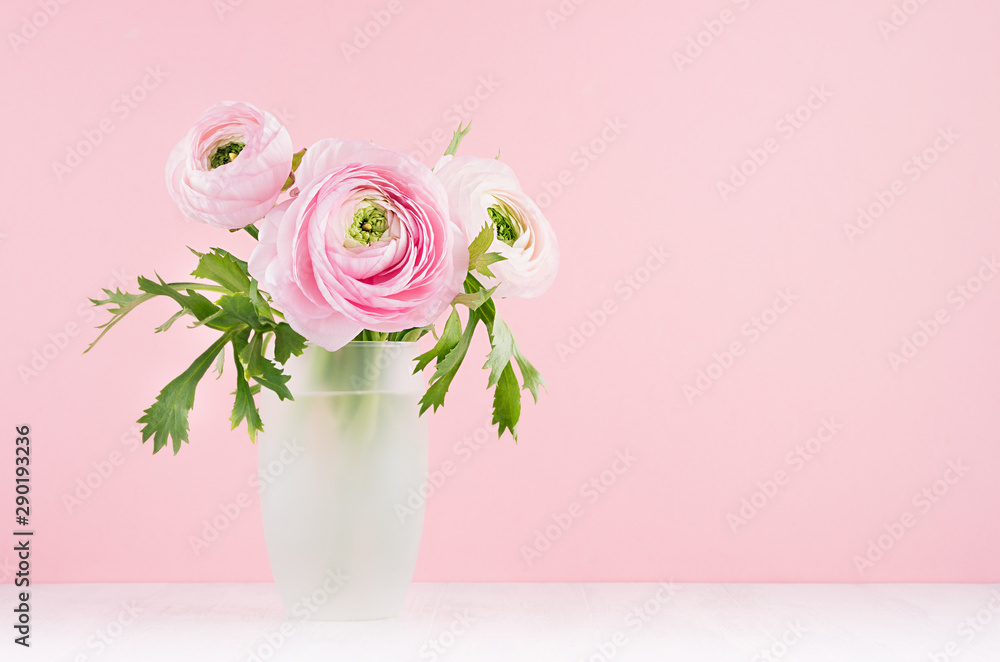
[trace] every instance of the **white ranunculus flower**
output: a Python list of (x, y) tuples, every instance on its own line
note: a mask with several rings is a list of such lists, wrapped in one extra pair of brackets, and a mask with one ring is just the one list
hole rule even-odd
[(497, 279), (480, 278), (487, 287), (498, 285), (496, 296), (534, 298), (544, 293), (555, 279), (559, 262), (558, 244), (553, 230), (537, 205), (522, 189), (512, 169), (498, 160), (466, 156), (445, 156), (434, 168), (447, 189), (451, 217), (463, 230), (467, 243), (471, 243), (487, 224), (493, 224), (496, 230), (493, 243), (487, 251), (498, 253), (507, 259), (489, 266)]

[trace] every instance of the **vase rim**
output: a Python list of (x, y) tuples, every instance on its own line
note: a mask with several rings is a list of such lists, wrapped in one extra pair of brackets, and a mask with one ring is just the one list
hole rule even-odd
[[(363, 341), (351, 340), (339, 349), (350, 347), (373, 346), (417, 346), (417, 341), (391, 341), (387, 340), (379, 341)], [(326, 349), (317, 344), (307, 341), (307, 347), (321, 349)]]

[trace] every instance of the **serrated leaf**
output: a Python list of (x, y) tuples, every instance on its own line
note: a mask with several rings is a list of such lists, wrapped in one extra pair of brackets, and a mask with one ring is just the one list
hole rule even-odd
[(496, 278), (495, 274), (489, 269), (489, 265), (508, 259), (497, 252), (491, 252), (478, 257), (474, 264), (470, 264), (470, 269), (487, 277)]
[(496, 231), (494, 224), (486, 223), (469, 247), (469, 271), (473, 271), (494, 279), (494, 273), (489, 269), (489, 265), (505, 260), (505, 257), (495, 252), (487, 252), (494, 242)]
[(192, 275), (203, 279), (210, 280), (233, 292), (248, 292), (250, 288), (250, 278), (247, 273), (247, 263), (237, 258), (225, 250), (218, 248), (212, 248), (210, 253), (201, 253), (193, 249), (189, 249), (199, 257), (199, 262)]
[(463, 293), (456, 295), (452, 302), (452, 305), (465, 305), (471, 310), (476, 310), (481, 306), (487, 302), (499, 286), (499, 285), (487, 290), (483, 289), (479, 289), (472, 293)]
[(238, 343), (237, 348), (239, 352), (239, 358), (245, 368), (245, 373), (247, 377), (254, 377), (263, 373), (263, 368), (264, 353), (263, 338), (260, 333), (256, 333), (253, 338), (249, 343)]
[(515, 341), (514, 355), (523, 380), (523, 389), (529, 390), (532, 395), (535, 404), (537, 404), (539, 396), (539, 386), (547, 389), (546, 385), (540, 373), (524, 356), (518, 347)]
[(470, 264), (487, 252), (489, 248), (493, 243), (495, 236), (495, 227), (490, 223), (486, 223), (476, 237), (471, 243), (469, 247), (469, 254)]
[(420, 372), (435, 359), (439, 362), (457, 345), (462, 336), (462, 330), (461, 319), (454, 307), (447, 320), (441, 335), (433, 348), (416, 358), (417, 364), (413, 373)]
[(260, 292), (258, 283), (255, 279), (251, 279), (250, 289), (248, 295), (255, 306), (259, 316), (265, 319), (274, 320), (274, 315), (273, 310)]
[(434, 410), (443, 405), (446, 394), (469, 348), (476, 325), (477, 319), (474, 314), (470, 318), (465, 330), (456, 344), (443, 358), (439, 357), (435, 372), (431, 379), (430, 386), (420, 401), (420, 412), (421, 416), (429, 407), (433, 406)]
[(139, 286), (142, 291), (150, 294), (166, 296), (174, 300), (183, 308), (189, 309), (198, 321), (203, 321), (215, 314), (219, 309), (215, 304), (201, 294), (189, 289), (183, 294), (171, 287), (160, 278), (158, 283), (141, 276), (138, 279)]
[(197, 384), (205, 374), (220, 351), (235, 335), (234, 330), (224, 334), (194, 361), (184, 372), (169, 383), (161, 390), (154, 403), (137, 422), (144, 424), (142, 431), (143, 443), (151, 437), (154, 441), (154, 454), (167, 445), (168, 441), (172, 439), (174, 454), (179, 452), (182, 442), (188, 442), (188, 415), (194, 403)]
[[(475, 312), (476, 316), (485, 324), (488, 332), (492, 334), (493, 321), (496, 315), (496, 311), (495, 302), (490, 298), (479, 307)], [(474, 292), (485, 288), (475, 277), (472, 273), (469, 273), (464, 283), (464, 288), (466, 292)]]
[(455, 154), (463, 139), (469, 131), (471, 127), (471, 120), (463, 130), (461, 122), (453, 134), (453, 136), (444, 154), (446, 156)]
[(238, 357), (238, 349), (235, 339), (233, 343), (234, 355), (234, 362), (236, 370), (236, 387), (234, 404), (230, 420), (232, 424), (231, 429), (235, 429), (243, 420), (247, 420), (247, 430), (251, 441), (255, 443), (256, 433), (263, 430), (263, 425), (255, 402), (250, 384), (247, 382), (241, 362)]
[(292, 394), (285, 384), (290, 380), (290, 376), (283, 373), (274, 363), (267, 359), (261, 357), (260, 362), (261, 373), (253, 376), (253, 379), (262, 386), (271, 390), (277, 394), (280, 400), (294, 400)]
[(287, 322), (281, 322), (274, 327), (275, 336), (274, 356), (277, 362), (283, 364), (293, 355), (297, 356), (301, 355), (306, 345), (306, 341), (304, 337), (296, 332)]
[(264, 331), (270, 329), (271, 325), (260, 318), (254, 303), (247, 294), (238, 293), (224, 295), (219, 298), (217, 302), (218, 307), (230, 317), (248, 326), (256, 331)]
[(517, 425), (520, 414), (520, 404), (521, 392), (512, 366), (509, 362), (503, 370), (494, 390), (493, 411), (493, 417), (492, 422), (498, 426), (498, 438), (502, 436), (505, 429), (510, 431), (516, 443), (517, 439)]
[(154, 329), (156, 333), (166, 332), (172, 325), (176, 321), (185, 315), (192, 314), (190, 310), (183, 308), (182, 309), (169, 318), (168, 320)]
[(112, 314), (112, 318), (103, 324), (95, 327), (102, 330), (96, 339), (90, 343), (84, 353), (88, 352), (123, 318), (140, 304), (153, 298), (155, 295), (147, 293), (140, 295), (123, 292), (117, 288), (113, 293), (110, 289), (102, 288), (108, 299), (88, 299), (96, 306), (109, 306), (108, 311)]
[(509, 364), (516, 348), (516, 344), (508, 326), (497, 316), (490, 334), (491, 350), (483, 367), (491, 370), (487, 387), (495, 385), (498, 381), (502, 373)]
[(117, 308), (108, 308), (109, 312), (115, 315), (120, 314), (123, 308), (131, 306), (135, 303), (137, 299), (141, 299), (144, 295), (135, 294), (121, 291), (119, 287), (114, 291), (107, 288), (102, 288), (108, 298), (104, 299), (100, 299), (88, 298), (96, 306), (106, 306), (117, 305)]

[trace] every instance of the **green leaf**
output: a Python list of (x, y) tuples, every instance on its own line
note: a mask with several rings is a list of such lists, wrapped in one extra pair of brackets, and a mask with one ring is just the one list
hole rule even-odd
[(444, 154), (445, 155), (454, 155), (466, 134), (468, 133), (471, 127), (471, 120), (463, 130), (461, 122), (460, 122), (459, 126), (455, 131), (451, 140)]
[(183, 316), (188, 314), (192, 314), (190, 310), (183, 308), (176, 313), (160, 326), (156, 327), (155, 332), (158, 333), (168, 331), (172, 324)]
[(218, 356), (215, 365), (214, 369), (217, 374), (216, 379), (220, 379), (223, 374), (226, 353), (225, 351), (225, 347), (223, 347)]
[(285, 374), (272, 362), (266, 358), (260, 357), (260, 374), (253, 376), (253, 379), (262, 386), (271, 390), (277, 394), (280, 400), (294, 400), (292, 394), (285, 384), (290, 380), (290, 376)]
[(452, 302), (452, 306), (459, 305), (465, 305), (471, 310), (476, 310), (488, 301), (495, 291), (500, 286), (498, 285), (488, 290), (480, 289), (473, 293), (463, 293), (456, 295)]
[(264, 348), (262, 334), (256, 333), (253, 338), (249, 343), (239, 343), (237, 346), (240, 360), (245, 367), (245, 372), (247, 377), (252, 377), (262, 374), (263, 368), (262, 364)]
[(490, 223), (486, 223), (469, 247), (469, 254), (470, 264), (486, 253), (492, 244), (495, 237), (495, 229)]
[(539, 386), (547, 388), (543, 379), (540, 373), (524, 356), (518, 347), (515, 341), (514, 353), (517, 364), (522, 376), (523, 382), (523, 388), (529, 390), (533, 397), (534, 402), (537, 404), (539, 396)]
[(434, 410), (443, 405), (446, 394), (469, 348), (478, 318), (472, 313), (465, 329), (457, 343), (443, 358), (439, 355), (435, 372), (431, 379), (430, 386), (420, 401), (421, 408), (419, 414), (423, 414), (429, 407), (433, 406)]
[(520, 414), (520, 404), (521, 394), (512, 365), (508, 363), (501, 374), (496, 386), (494, 393), (492, 422), (498, 425), (498, 438), (502, 436), (505, 429), (510, 431), (516, 443), (517, 439), (517, 425)]
[(158, 452), (172, 439), (174, 454), (178, 453), (182, 442), (188, 442), (188, 415), (194, 404), (197, 385), (226, 343), (230, 342), (237, 333), (234, 329), (225, 333), (204, 352), (182, 373), (161, 390), (154, 403), (137, 422), (145, 424), (142, 430), (143, 443), (151, 437), (154, 441), (154, 453)]
[[(141, 295), (123, 292), (118, 287), (114, 292), (106, 288), (102, 288), (108, 298), (106, 299), (88, 299), (96, 306), (109, 306), (109, 312), (115, 315), (124, 314), (126, 308), (134, 307), (139, 299), (143, 299), (146, 295)], [(118, 306), (114, 309), (110, 306)]]
[(215, 282), (232, 292), (248, 292), (250, 288), (250, 278), (247, 273), (247, 263), (237, 258), (225, 250), (218, 248), (212, 248), (210, 253), (204, 254), (189, 248), (199, 259), (198, 267), (192, 272), (193, 276)]
[[(475, 314), (486, 326), (488, 332), (492, 334), (494, 319), (496, 315), (496, 309), (495, 302), (489, 297), (481, 306), (476, 309)], [(477, 280), (473, 274), (469, 273), (464, 284), (465, 292), (472, 292), (485, 289), (483, 285)]]
[(292, 327), (286, 322), (281, 322), (274, 327), (275, 337), (274, 357), (277, 362), (283, 364), (293, 355), (297, 356), (301, 355), (306, 345), (305, 338), (292, 329)]
[(248, 295), (240, 293), (221, 296), (217, 302), (218, 307), (234, 320), (244, 324), (257, 331), (265, 331), (271, 328), (270, 323), (262, 320), (258, 314), (256, 305)]
[(264, 319), (274, 320), (274, 315), (273, 311), (263, 295), (259, 292), (259, 286), (256, 279), (251, 279), (250, 289), (248, 293), (249, 297), (256, 307), (258, 315)]
[(243, 420), (247, 420), (247, 430), (251, 441), (255, 443), (257, 431), (263, 431), (263, 425), (253, 395), (250, 385), (247, 381), (244, 373), (243, 366), (238, 356), (237, 340), (233, 339), (234, 359), (236, 370), (236, 387), (234, 404), (230, 420), (232, 424), (231, 429), (235, 429)]
[(497, 252), (490, 252), (479, 257), (474, 263), (470, 263), (470, 269), (486, 277), (495, 278), (495, 274), (489, 269), (489, 265), (508, 259)]
[(491, 334), (491, 345), (492, 349), (487, 358), (487, 363), (482, 367), (491, 369), (488, 387), (495, 385), (500, 378), (501, 374), (509, 364), (516, 348), (516, 344), (508, 326), (497, 316)]
[(401, 332), (399, 340), (403, 342), (415, 342), (434, 329), (433, 324), (421, 327), (417, 327)]
[(493, 224), (487, 223), (469, 246), (469, 270), (474, 271), (491, 278), (496, 277), (489, 268), (489, 265), (505, 260), (505, 257), (495, 252), (487, 252), (496, 237), (496, 229)]
[(441, 335), (434, 347), (432, 349), (416, 358), (417, 364), (414, 370), (414, 374), (421, 371), (435, 359), (439, 362), (457, 345), (462, 335), (462, 330), (461, 319), (458, 314), (457, 310), (453, 308), (451, 313), (447, 320)]
[[(218, 312), (219, 308), (204, 296), (190, 289), (184, 295), (160, 279), (158, 283), (141, 276), (138, 279), (140, 290), (149, 294), (166, 296), (174, 300), (183, 308), (190, 310), (195, 317), (200, 321), (207, 323), (207, 319)], [(226, 327), (213, 326), (213, 328), (222, 329)]]
[(128, 293), (117, 289), (113, 292), (109, 289), (102, 288), (108, 299), (88, 299), (96, 306), (108, 306), (108, 310), (112, 315), (112, 319), (96, 327), (103, 330), (98, 336), (87, 348), (83, 353), (87, 353), (123, 318), (140, 304), (153, 298), (155, 295), (147, 293), (141, 295)]

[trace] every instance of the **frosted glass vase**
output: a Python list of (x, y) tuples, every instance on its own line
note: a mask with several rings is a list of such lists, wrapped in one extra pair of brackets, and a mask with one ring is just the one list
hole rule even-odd
[(417, 343), (389, 342), (352, 342), (335, 353), (311, 346), (288, 362), (289, 387), (296, 400), (280, 401), (267, 389), (262, 392), (260, 406), (265, 431), (258, 440), (258, 466), (262, 514), (268, 554), (275, 581), (290, 618), (313, 620), (364, 620), (398, 616), (414, 571), (423, 524), (423, 508), (407, 502), (411, 489), (418, 490), (428, 477), (428, 419), (418, 417), (418, 402), (425, 385), (420, 375), (412, 375)]

